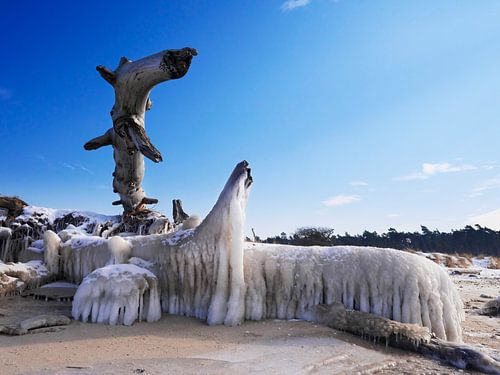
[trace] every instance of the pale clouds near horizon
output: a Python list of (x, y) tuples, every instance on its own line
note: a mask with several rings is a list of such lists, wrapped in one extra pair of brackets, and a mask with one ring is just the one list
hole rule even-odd
[(331, 197), (326, 200), (322, 202), (324, 206), (332, 207), (345, 205), (357, 202), (361, 200), (361, 197), (356, 195), (336, 195), (338, 196)]
[(298, 8), (306, 6), (312, 1), (310, 0), (287, 0), (282, 4), (281, 9), (284, 11), (289, 11)]
[(368, 183), (363, 181), (351, 181), (349, 184), (349, 185), (357, 187), (361, 187), (368, 186)]
[(497, 177), (484, 181), (473, 189), (470, 195), (471, 198), (474, 198), (483, 195), (485, 191), (496, 189), (500, 188), (500, 177)]
[(459, 172), (469, 171), (479, 169), (475, 166), (467, 164), (459, 165), (454, 165), (445, 161), (444, 163), (423, 163), (420, 171), (410, 173), (410, 174), (396, 178), (396, 180), (405, 181), (418, 180), (422, 180), (427, 179), (438, 174), (446, 173)]
[(473, 216), (468, 219), (466, 224), (474, 225), (478, 224), (484, 227), (487, 227), (494, 230), (500, 230), (500, 208), (485, 213)]
[(401, 217), (401, 214), (397, 213), (390, 213), (392, 214), (388, 214), (387, 217), (390, 218), (397, 218)]

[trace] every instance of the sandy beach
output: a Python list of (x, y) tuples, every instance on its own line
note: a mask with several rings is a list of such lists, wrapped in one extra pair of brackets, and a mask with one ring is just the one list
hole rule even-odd
[[(210, 326), (196, 319), (165, 314), (158, 323), (137, 323), (130, 327), (92, 324), (73, 322), (68, 326), (57, 331), (19, 336), (0, 336), (0, 358), (2, 374), (236, 374), (333, 374), (401, 374), (447, 374), (464, 372), (417, 355), (370, 342), (357, 337), (309, 322), (268, 320), (264, 321), (248, 321), (239, 327)], [(459, 289), (466, 308), (466, 320), (464, 324), (464, 342), (474, 345), (497, 357), (500, 351), (500, 324), (497, 318), (477, 315), (474, 311), (489, 299), (481, 296), (497, 296), (500, 292), (500, 271), (486, 270), (487, 276), (473, 277), (458, 275), (452, 277)], [(70, 302), (47, 302), (16, 296), (0, 298), (0, 320), (3, 324), (40, 313), (49, 312), (70, 313)]]

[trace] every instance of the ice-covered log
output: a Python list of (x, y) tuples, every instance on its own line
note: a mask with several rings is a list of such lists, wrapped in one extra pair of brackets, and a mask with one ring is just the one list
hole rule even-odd
[[(130, 237), (131, 255), (151, 262), (155, 265), (160, 282), (162, 308), (164, 312), (192, 316), (207, 320), (209, 324), (239, 324), (245, 319), (256, 320), (268, 318), (293, 319), (311, 319), (315, 305), (339, 302), (348, 308), (362, 311), (405, 323), (412, 323), (427, 327), (440, 338), (459, 342), (461, 338), (461, 322), (464, 316), (461, 301), (455, 287), (444, 270), (436, 264), (420, 256), (396, 250), (362, 247), (300, 247), (243, 243), (245, 207), (252, 179), (246, 161), (237, 165), (214, 207), (205, 220), (196, 229), (180, 230), (167, 235)], [(86, 245), (70, 253), (71, 262), (80, 266), (69, 278), (74, 280), (82, 275), (82, 270), (104, 265), (110, 255), (105, 245)]]
[(152, 261), (158, 265), (161, 288), (162, 310), (173, 314), (181, 314), (206, 319), (209, 324), (222, 324), (233, 325), (240, 324), (244, 318), (244, 303), (245, 287), (243, 269), (243, 230), (247, 197), (252, 180), (247, 162), (243, 161), (236, 166), (228, 180), (215, 205), (203, 222), (194, 229), (181, 230), (166, 236), (151, 236), (130, 238), (133, 256)]
[(111, 265), (95, 270), (85, 278), (79, 287), (74, 297), (72, 311), (74, 319), (86, 322), (89, 320), (94, 323), (118, 324), (131, 325), (137, 320), (145, 320), (149, 322), (158, 321), (161, 317), (161, 311), (158, 286), (158, 280), (154, 274), (147, 270), (131, 264)]
[(246, 304), (246, 319), (276, 318), (285, 319), (297, 318), (310, 319), (311, 309), (318, 304), (330, 304), (334, 302), (340, 302), (348, 308), (370, 313), (397, 321), (416, 324), (427, 327), (440, 338), (455, 341), (461, 341), (461, 322), (464, 318), (462, 303), (457, 290), (445, 270), (438, 265), (420, 256), (392, 249), (348, 246), (322, 247), (315, 246), (302, 247), (279, 245), (251, 244), (245, 250), (245, 277), (247, 285)]
[(490, 374), (500, 374), (500, 362), (471, 346), (454, 343), (438, 339), (431, 334), (429, 328), (419, 326), (415, 324), (402, 323), (368, 313), (346, 309), (341, 303), (337, 302), (329, 305), (317, 305), (314, 310), (312, 320), (338, 330), (346, 331), (353, 334), (377, 341), (381, 340), (387, 345), (416, 352), (444, 362), (461, 369), (474, 370)]

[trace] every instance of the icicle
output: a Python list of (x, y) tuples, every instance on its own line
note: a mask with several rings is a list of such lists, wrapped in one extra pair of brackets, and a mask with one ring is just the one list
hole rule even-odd
[(44, 252), (44, 261), (48, 270), (50, 274), (59, 275), (59, 261), (60, 257), (59, 253), (61, 241), (60, 237), (57, 234), (50, 230), (48, 230), (43, 234)]

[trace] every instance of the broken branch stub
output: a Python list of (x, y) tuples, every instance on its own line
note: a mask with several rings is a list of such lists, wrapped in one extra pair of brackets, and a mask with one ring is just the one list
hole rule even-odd
[(197, 55), (197, 51), (191, 47), (175, 50), (166, 50), (135, 61), (122, 57), (117, 68), (113, 71), (103, 66), (97, 66), (96, 69), (106, 81), (113, 86), (115, 93), (115, 103), (111, 111), (113, 127), (104, 134), (91, 140), (84, 145), (85, 150), (94, 150), (104, 146), (113, 145), (115, 165), (113, 185), (114, 191), (120, 195), (120, 200), (115, 203), (123, 206), (125, 214), (143, 211), (146, 204), (157, 203), (156, 199), (147, 197), (142, 187), (142, 182), (144, 175), (144, 156), (157, 163), (163, 160), (161, 153), (151, 142), (145, 130), (145, 112), (151, 108), (152, 104), (149, 95), (154, 86), (162, 82), (183, 77), (189, 69), (192, 57)]

